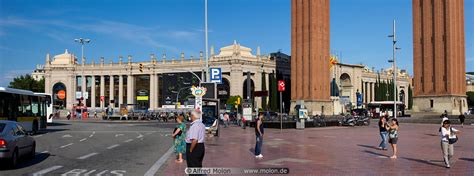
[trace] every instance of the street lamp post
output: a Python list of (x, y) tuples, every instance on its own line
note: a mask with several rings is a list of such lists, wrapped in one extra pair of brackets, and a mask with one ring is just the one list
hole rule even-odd
[(208, 74), (209, 70), (209, 66), (208, 47), (208, 12), (207, 14), (208, 8), (208, 0), (205, 0), (205, 46), (206, 66), (205, 72), (206, 82), (210, 82), (210, 76)]
[(393, 34), (388, 36), (389, 38), (390, 36), (393, 40), (393, 56), (392, 60), (389, 60), (389, 62), (393, 63), (393, 70), (392, 70), (394, 85), (393, 89), (394, 103), (394, 113), (393, 117), (396, 118), (397, 118), (397, 73), (396, 56), (396, 50), (402, 49), (395, 46), (397, 41), (396, 38), (396, 23), (394, 19), (393, 22)]
[[(81, 80), (84, 81), (85, 81), (84, 72), (84, 54), (84, 44), (86, 43), (90, 43), (91, 40), (90, 39), (78, 38), (80, 39), (75, 39), (75, 42), (77, 42), (81, 44), (81, 57), (82, 67), (82, 71)], [(81, 83), (81, 98), (83, 102), (85, 100), (82, 97), (84, 97), (84, 94), (87, 88), (83, 87), (82, 81)], [(83, 114), (83, 108), (81, 105), (81, 118)], [(86, 82), (85, 82), (86, 84), (88, 83)]]
[(178, 109), (179, 97), (179, 95), (181, 91), (192, 87), (186, 87), (182, 88), (177, 91), (174, 91), (172, 92), (177, 94), (176, 103), (176, 109)]

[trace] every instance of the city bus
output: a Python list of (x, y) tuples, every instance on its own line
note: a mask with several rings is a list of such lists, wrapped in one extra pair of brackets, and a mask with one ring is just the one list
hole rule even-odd
[(46, 110), (47, 120), (46, 118), (47, 123), (51, 123), (53, 122), (53, 118), (55, 114), (54, 114), (53, 110), (53, 106), (52, 104), (53, 100), (52, 99), (52, 95), (47, 93), (34, 93), (37, 95), (41, 95), (45, 96)]
[(36, 94), (32, 91), (1, 87), (0, 88), (0, 120), (7, 120), (16, 121), (24, 126), (28, 132), (36, 133), (39, 129), (46, 128), (46, 122), (47, 100), (45, 95)]
[[(368, 110), (373, 118), (377, 118), (381, 116), (385, 116), (385, 114), (388, 114), (390, 117), (393, 116), (394, 101), (374, 101), (372, 102), (371, 102), (367, 105), (368, 109)], [(399, 101), (396, 102), (397, 106), (397, 112), (398, 116), (404, 115), (405, 108), (405, 104), (403, 102)]]

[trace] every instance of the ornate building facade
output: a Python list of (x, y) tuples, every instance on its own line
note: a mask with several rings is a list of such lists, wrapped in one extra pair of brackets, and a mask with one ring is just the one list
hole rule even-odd
[[(44, 66), (45, 92), (53, 95), (55, 107), (71, 109), (75, 105), (77, 105), (82, 96), (85, 105), (91, 109), (103, 109), (108, 106), (117, 108), (121, 105), (126, 105), (130, 108), (154, 110), (164, 107), (168, 107), (178, 102), (186, 101), (185, 93), (190, 86), (199, 84), (197, 76), (201, 75), (205, 61), (201, 52), (198, 58), (191, 57), (185, 58), (184, 52), (179, 59), (168, 59), (164, 53), (159, 61), (154, 54), (150, 55), (149, 61), (135, 62), (132, 56), (128, 56), (125, 61), (123, 57), (118, 57), (118, 62), (111, 60), (106, 63), (105, 58), (100, 58), (99, 64), (92, 61), (87, 63), (85, 59), (81, 59), (80, 63), (75, 55), (66, 50), (65, 53), (54, 56), (46, 55), (46, 62)], [(242, 46), (235, 41), (232, 45), (221, 48), (217, 54), (211, 46), (209, 62), (210, 67), (221, 68), (223, 73), (223, 83), (217, 85), (217, 94), (223, 104), (229, 96), (237, 95), (246, 98), (246, 74), (250, 72), (252, 91), (261, 90), (262, 75), (266, 75), (268, 80), (269, 73), (275, 73), (276, 63), (267, 55), (261, 55), (259, 46), (255, 54), (252, 53), (252, 49)], [(179, 98), (174, 97), (181, 93)]]

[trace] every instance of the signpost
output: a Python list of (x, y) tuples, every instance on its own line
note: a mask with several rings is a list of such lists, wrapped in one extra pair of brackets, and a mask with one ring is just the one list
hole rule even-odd
[(283, 109), (282, 106), (283, 108), (282, 97), (282, 92), (285, 91), (285, 81), (283, 80), (279, 80), (278, 83), (278, 90), (280, 94), (280, 127), (282, 131), (282, 112), (283, 114), (282, 109)]
[(194, 85), (191, 89), (192, 95), (196, 96), (195, 97), (195, 104), (194, 108), (199, 111), (201, 112), (201, 117), (198, 118), (202, 119), (202, 107), (203, 101), (202, 103), (202, 98), (206, 93), (207, 89), (204, 87), (194, 87)]
[(210, 68), (210, 82), (217, 83), (217, 84), (221, 84), (222, 82), (222, 72), (221, 68)]

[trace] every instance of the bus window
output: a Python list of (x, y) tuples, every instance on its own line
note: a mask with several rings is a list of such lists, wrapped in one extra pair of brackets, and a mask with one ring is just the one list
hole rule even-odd
[(31, 97), (32, 100), (31, 107), (32, 112), (33, 116), (38, 116), (40, 115), (39, 104), (38, 98), (40, 97)]
[(5, 106), (7, 106), (6, 101), (4, 93), (0, 93), (0, 97), (3, 97), (1, 98), (0, 99), (0, 120), (7, 120), (7, 116), (6, 111), (7, 107)]
[(18, 117), (27, 117), (32, 116), (31, 105), (31, 103), (30, 96), (24, 95), (20, 95), (20, 102), (18, 110), (19, 112)]

